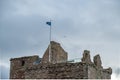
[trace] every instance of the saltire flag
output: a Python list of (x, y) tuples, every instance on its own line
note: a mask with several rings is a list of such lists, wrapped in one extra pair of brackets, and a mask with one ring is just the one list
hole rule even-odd
[(47, 25), (51, 26), (51, 22), (46, 22)]

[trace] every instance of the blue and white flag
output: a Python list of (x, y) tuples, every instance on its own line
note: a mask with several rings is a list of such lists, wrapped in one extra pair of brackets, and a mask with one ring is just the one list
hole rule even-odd
[(51, 26), (51, 22), (46, 22), (47, 25)]

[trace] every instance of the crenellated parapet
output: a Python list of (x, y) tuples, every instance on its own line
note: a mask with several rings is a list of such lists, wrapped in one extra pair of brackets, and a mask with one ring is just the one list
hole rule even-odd
[(86, 50), (84, 50), (83, 56), (81, 60), (83, 62), (81, 63), (86, 63), (87, 66), (88, 64), (88, 79), (110, 79), (111, 77), (112, 72), (112, 68), (108, 67), (110, 68), (104, 69), (103, 70), (101, 58), (99, 54), (95, 55), (93, 59), (93, 63), (91, 60), (90, 55), (90, 51)]

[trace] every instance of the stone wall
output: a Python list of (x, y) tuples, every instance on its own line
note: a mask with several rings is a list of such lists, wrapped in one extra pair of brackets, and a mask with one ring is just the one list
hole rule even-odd
[(25, 75), (26, 67), (29, 66), (33, 65), (33, 62), (37, 61), (39, 58), (39, 56), (28, 56), (26, 57), (22, 57), (18, 58), (10, 59), (11, 62), (10, 67), (10, 78), (13, 79), (15, 78), (16, 80), (16, 78), (23, 79), (25, 78)]
[[(112, 70), (110, 68), (106, 69), (99, 68), (97, 67), (93, 64), (91, 65), (90, 63), (88, 66), (88, 79), (111, 79), (111, 76), (112, 72), (109, 72)], [(108, 71), (107, 72), (107, 70), (108, 70)]]
[(105, 69), (102, 70), (102, 74), (101, 74), (103, 79), (111, 79), (112, 69), (110, 66), (109, 68)]
[[(51, 41), (51, 45), (49, 45), (43, 56), (42, 61), (41, 63), (49, 63), (49, 62), (55, 64), (56, 63), (66, 62), (68, 58), (68, 55), (67, 52), (61, 47), (61, 45), (58, 43), (54, 41)], [(51, 52), (50, 55), (49, 55), (49, 48), (51, 46), (51, 51), (50, 51)], [(50, 61), (49, 61), (49, 58), (50, 58)], [(49, 56), (51, 56), (49, 57)]]
[[(94, 58), (94, 62), (89, 61), (87, 62), (88, 58), (89, 59), (91, 58), (86, 56), (90, 56), (89, 51), (87, 54), (86, 52), (88, 51), (84, 51), (83, 55), (84, 55), (81, 62), (77, 63), (72, 63), (66, 62), (58, 63), (52, 64), (54, 63), (43, 63), (35, 64), (33, 63), (39, 60), (39, 57), (37, 56), (33, 56), (17, 58), (11, 59), (11, 63), (10, 78), (13, 79), (109, 79), (111, 78), (112, 70), (111, 68), (105, 69), (104, 70), (101, 64), (102, 63), (99, 55), (96, 55)], [(24, 64), (21, 62), (25, 61)]]
[(41, 64), (27, 67), (26, 69), (25, 76), (26, 79), (87, 79), (87, 74), (88, 76), (87, 69), (87, 65), (86, 65), (83, 63), (58, 63), (56, 64)]

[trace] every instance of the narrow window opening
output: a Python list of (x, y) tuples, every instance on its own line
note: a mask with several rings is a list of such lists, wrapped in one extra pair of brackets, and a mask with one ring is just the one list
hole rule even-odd
[(25, 64), (25, 61), (22, 61), (22, 66), (26, 65)]

